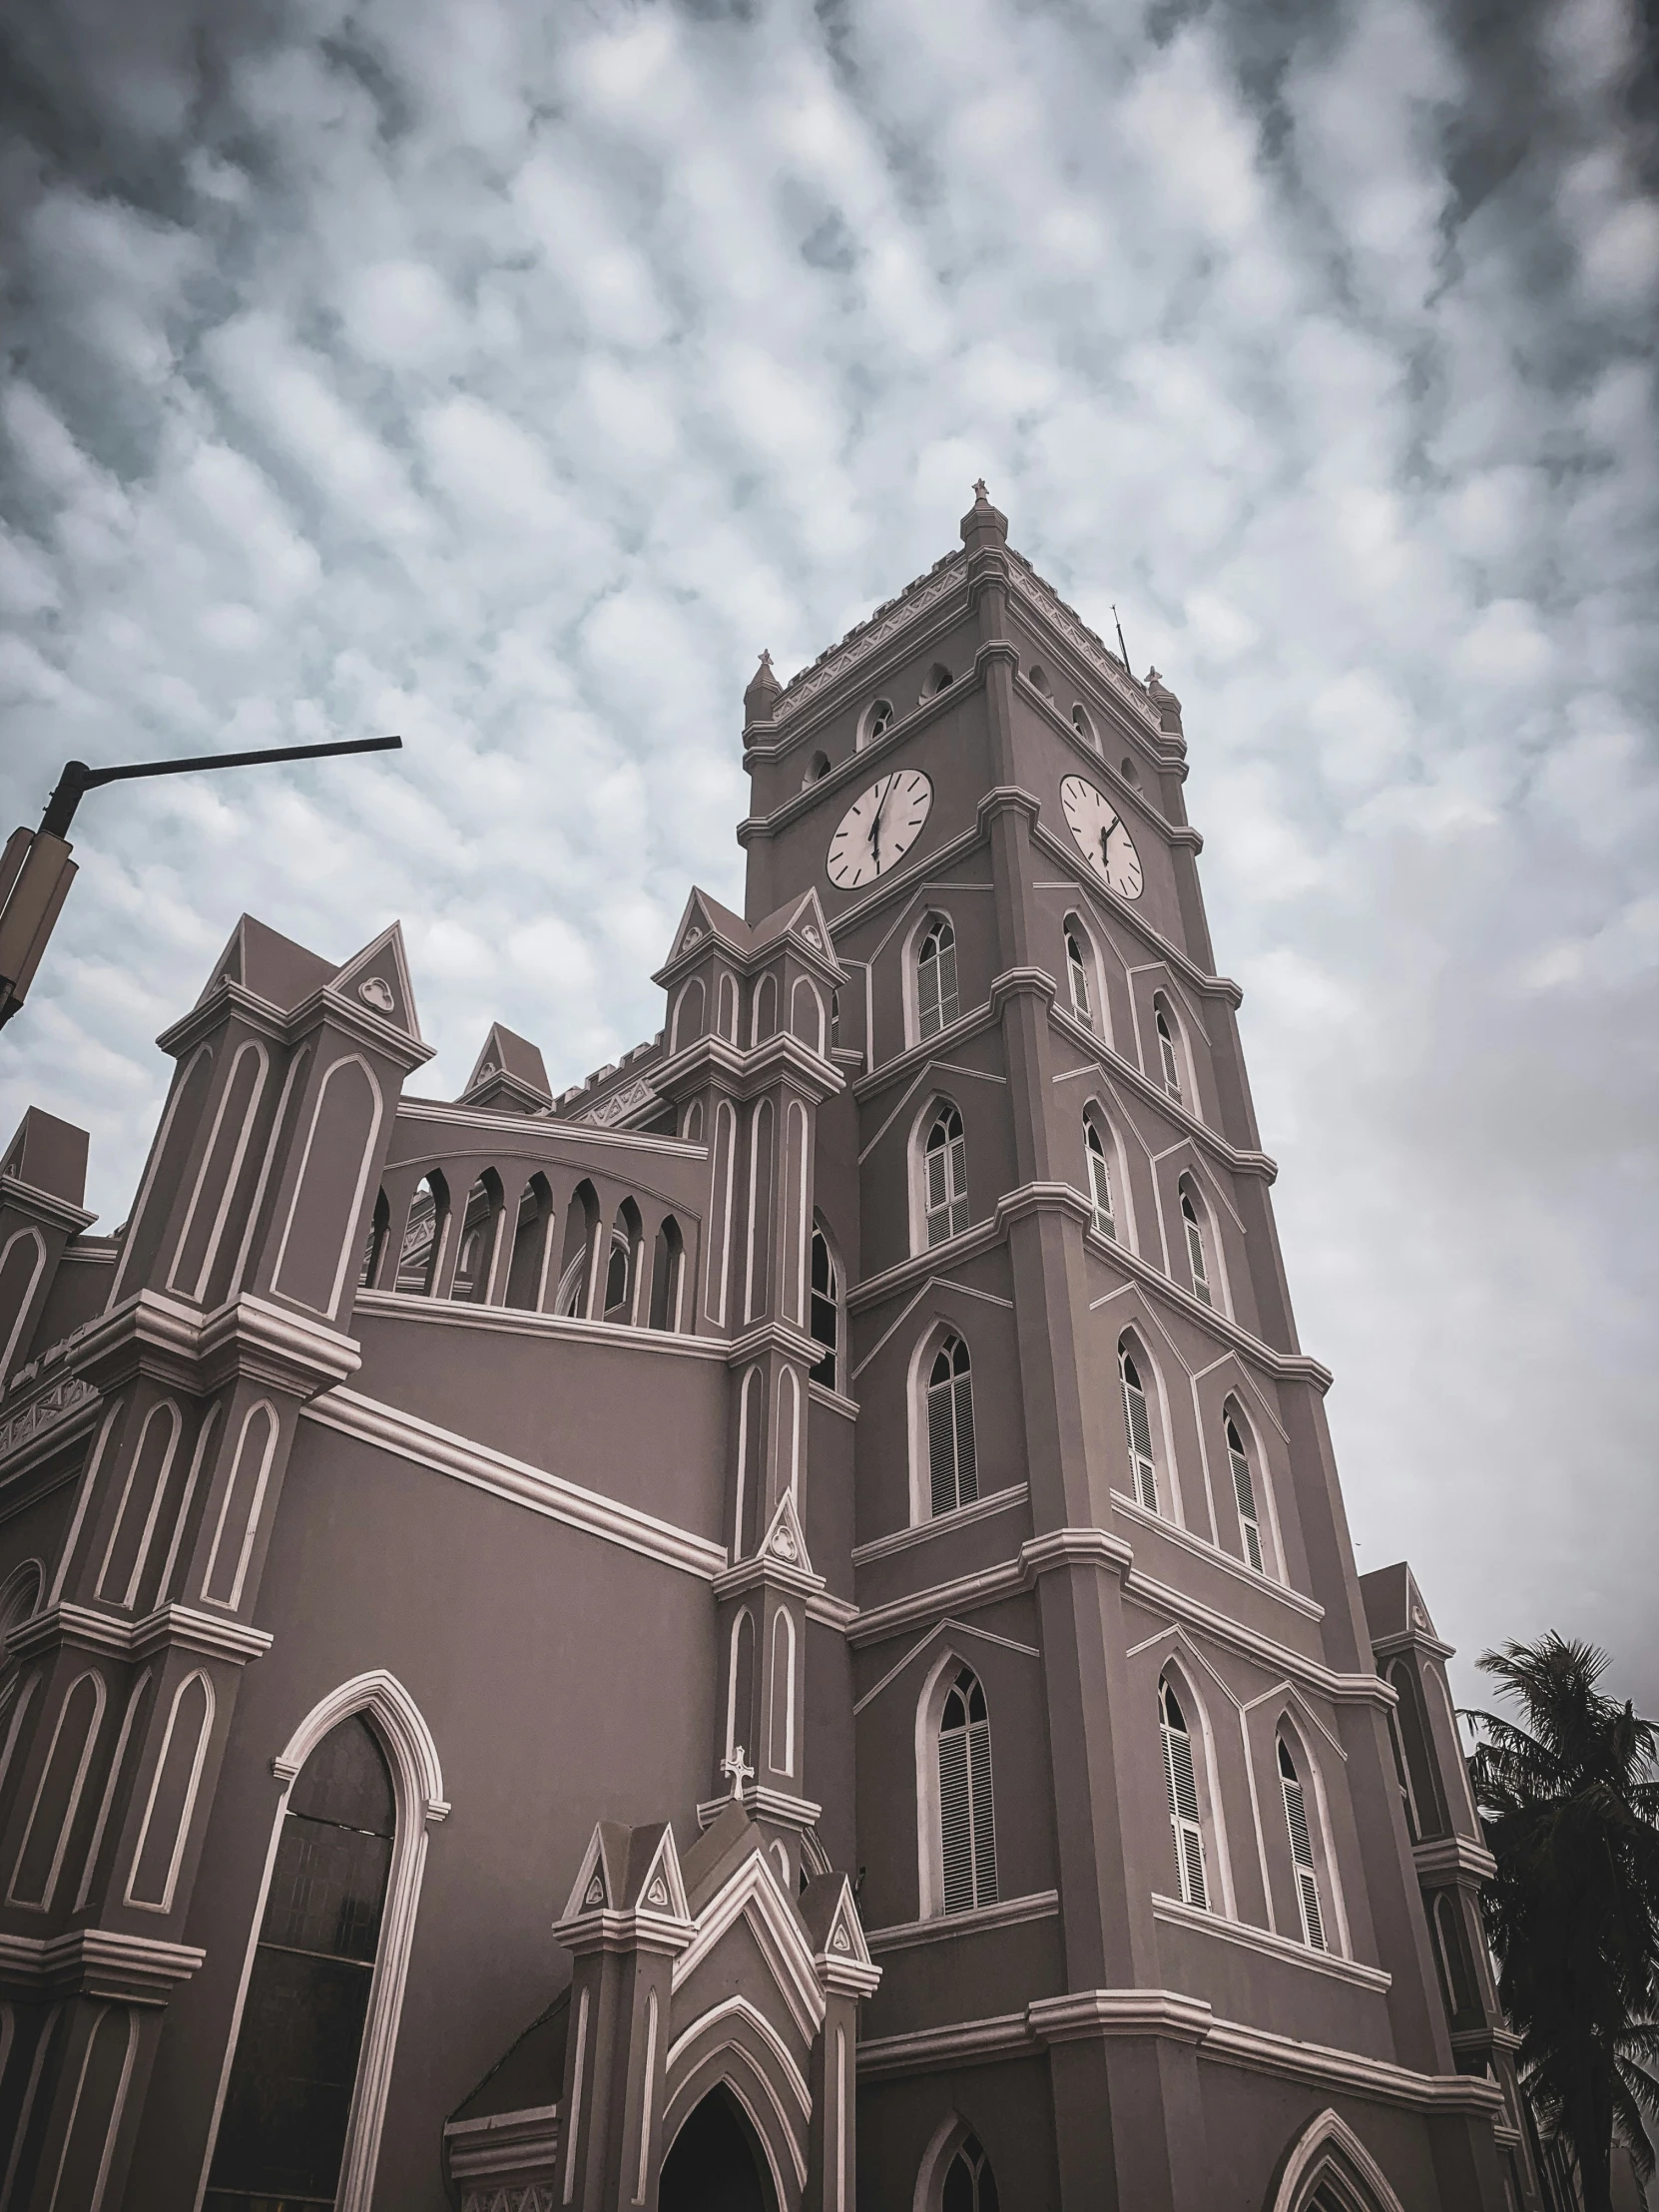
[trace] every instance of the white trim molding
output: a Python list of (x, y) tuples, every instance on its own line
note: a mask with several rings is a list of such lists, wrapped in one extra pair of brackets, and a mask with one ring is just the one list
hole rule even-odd
[(1304, 1943), (1252, 1924), (1207, 1911), (1154, 1892), (1152, 1906), (1155, 1921), (1194, 1930), (1209, 1936), (1274, 1956), (1287, 1963), (1379, 1992), (1385, 1992), (1392, 1984), (1389, 1972), (1330, 1950), (1316, 1950)]
[(1404, 2212), (1403, 2205), (1370, 2152), (1347, 2122), (1333, 2108), (1328, 2108), (1307, 2125), (1285, 2164), (1269, 2212), (1307, 2212), (1324, 2170), (1334, 2169), (1338, 2180), (1357, 2179), (1371, 2197), (1374, 2212)]
[(1007, 1899), (986, 1907), (866, 1931), (866, 1941), (871, 1952), (891, 1950), (1059, 1917), (1059, 1894), (1053, 1890)]

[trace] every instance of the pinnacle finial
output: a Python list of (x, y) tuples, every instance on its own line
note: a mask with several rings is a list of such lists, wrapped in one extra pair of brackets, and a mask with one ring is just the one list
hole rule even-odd
[(746, 726), (767, 720), (784, 689), (775, 672), (769, 651), (763, 651), (757, 670), (744, 694)]
[(975, 480), (972, 487), (975, 494), (976, 504), (982, 505), (988, 504), (989, 495), (985, 479), (981, 476)]

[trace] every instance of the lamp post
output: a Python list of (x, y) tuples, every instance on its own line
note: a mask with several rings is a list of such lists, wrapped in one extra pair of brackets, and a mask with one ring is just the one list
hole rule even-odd
[(251, 751), (94, 769), (79, 761), (68, 762), (49, 801), (38, 830), (16, 829), (0, 854), (0, 1027), (20, 1009), (76, 871), (68, 831), (83, 794), (114, 782), (263, 764), (402, 749), (400, 736), (364, 740)]

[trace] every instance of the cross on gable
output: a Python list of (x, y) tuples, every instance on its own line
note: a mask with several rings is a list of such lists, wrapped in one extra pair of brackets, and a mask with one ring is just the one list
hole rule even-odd
[(739, 1744), (734, 1747), (732, 1754), (720, 1763), (720, 1772), (731, 1780), (731, 1799), (742, 1802), (745, 1781), (754, 1778), (757, 1770), (745, 1762), (745, 1746)]

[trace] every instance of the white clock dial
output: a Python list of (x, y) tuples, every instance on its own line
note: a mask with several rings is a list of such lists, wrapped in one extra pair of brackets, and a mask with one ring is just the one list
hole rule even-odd
[(1139, 897), (1144, 883), (1140, 859), (1129, 831), (1116, 808), (1098, 789), (1082, 777), (1070, 776), (1061, 783), (1061, 803), (1076, 842), (1095, 872), (1119, 895), (1130, 899)]
[(826, 863), (830, 881), (839, 887), (855, 888), (876, 878), (894, 864), (916, 839), (926, 820), (933, 799), (929, 777), (916, 770), (898, 770), (872, 784), (849, 808), (831, 837)]

